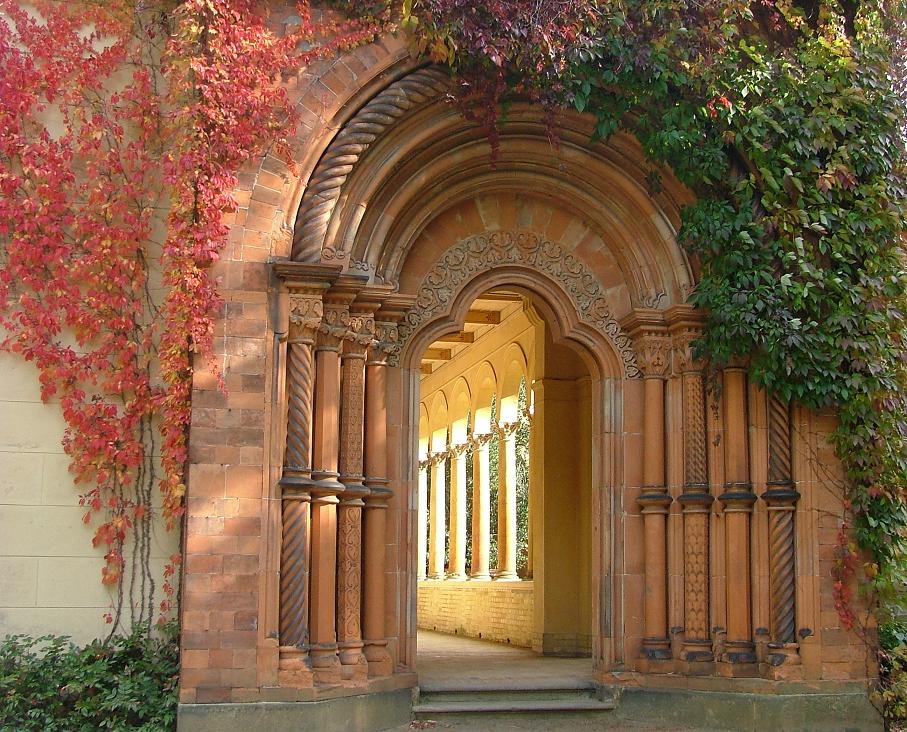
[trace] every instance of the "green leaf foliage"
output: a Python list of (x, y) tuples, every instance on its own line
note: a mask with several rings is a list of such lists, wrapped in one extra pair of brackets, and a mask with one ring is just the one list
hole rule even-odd
[(142, 730), (152, 732), (175, 729), (179, 664), (175, 622), (152, 634), (147, 626), (135, 628), (129, 635), (114, 636), (106, 642), (95, 641), (81, 648), (73, 645), (68, 637), (46, 636), (36, 638), (20, 635), (7, 636), (0, 644), (0, 732), (95, 732), (99, 730)]

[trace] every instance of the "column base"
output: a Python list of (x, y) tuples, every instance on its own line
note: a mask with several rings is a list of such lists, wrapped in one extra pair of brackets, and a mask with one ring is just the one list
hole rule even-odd
[(294, 646), (281, 646), (279, 650), (278, 677), (280, 686), (287, 686), (303, 688), (311, 687), (314, 682), (314, 675), (310, 665), (309, 652), (308, 647), (301, 648)]
[(341, 679), (345, 682), (364, 682), (368, 676), (368, 666), (367, 661), (362, 651), (362, 645), (358, 644), (350, 647), (345, 647), (341, 643), (339, 654)]
[(468, 579), (468, 577), (465, 573), (453, 573), (446, 575), (445, 579), (449, 580), (458, 581), (464, 581)]
[(749, 641), (726, 641), (724, 651), (720, 659), (724, 662), (734, 664), (755, 664), (757, 660), (754, 643)]
[(640, 652), (642, 657), (651, 660), (668, 660), (672, 658), (672, 654), (670, 640), (666, 638), (643, 638), (642, 643), (642, 647)]
[(393, 660), (387, 650), (387, 640), (373, 641), (365, 640), (364, 654), (368, 665), (368, 677), (375, 677), (390, 676), (393, 672)]
[(492, 578), (490, 574), (486, 572), (487, 573), (477, 573), (469, 575), (469, 580), (474, 581), (490, 581)]
[(508, 571), (506, 571), (498, 574), (494, 577), (494, 581), (499, 582), (518, 582), (522, 580), (517, 573)]
[(341, 664), (337, 652), (337, 644), (326, 644), (321, 646), (313, 645), (310, 652), (312, 670), (315, 684), (321, 686), (329, 686), (340, 685), (342, 680), (341, 673)]
[(710, 639), (691, 639), (683, 641), (681, 656), (682, 660), (692, 663), (707, 662), (714, 662), (714, 656), (712, 644)]

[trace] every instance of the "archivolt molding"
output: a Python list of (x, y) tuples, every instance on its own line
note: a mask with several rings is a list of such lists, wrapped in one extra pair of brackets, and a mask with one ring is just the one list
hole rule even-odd
[(449, 87), (449, 74), (436, 67), (427, 67), (418, 70), (394, 82), (365, 105), (343, 128), (325, 152), (309, 180), (298, 214), (292, 250), (292, 260), (303, 262), (334, 261), (344, 259), (348, 253), (337, 249), (325, 240), (330, 220), (339, 200), (342, 188), (352, 170), (371, 145), (383, 132), (408, 111), (439, 96)]
[(451, 302), (466, 283), (475, 275), (503, 265), (522, 265), (547, 274), (558, 283), (573, 301), (580, 319), (608, 337), (619, 354), (627, 377), (636, 378), (641, 376), (632, 342), (612, 314), (605, 298), (603, 289), (586, 266), (559, 244), (544, 240), (533, 232), (510, 231), (498, 231), (464, 240), (448, 250), (428, 273), (422, 283), (414, 306), (409, 310), (399, 328), (401, 349), (418, 330), (420, 326), (446, 311)]

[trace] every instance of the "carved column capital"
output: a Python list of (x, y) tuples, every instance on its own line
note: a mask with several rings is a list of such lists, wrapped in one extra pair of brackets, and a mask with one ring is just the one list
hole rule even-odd
[(374, 338), (370, 345), (368, 353), (368, 365), (389, 365), (392, 361), (395, 365), (401, 348), (400, 338), (397, 323), (389, 321), (374, 320)]
[(290, 339), (306, 343), (313, 343), (324, 316), (324, 308), (321, 294), (301, 293), (296, 292), (289, 295), (289, 303)]
[(318, 328), (317, 345), (318, 349), (339, 351), (348, 333), (350, 325), (350, 314), (347, 304), (331, 303), (324, 303), (323, 317)]
[(643, 332), (635, 337), (634, 343), (638, 364), (645, 378), (652, 378), (665, 379), (669, 375), (671, 362), (671, 340), (662, 329)]
[(367, 313), (350, 313), (347, 330), (344, 336), (344, 356), (364, 359), (375, 341), (375, 332), (376, 328), (373, 316)]
[(697, 327), (687, 327), (672, 334), (672, 344), (673, 366), (674, 372), (682, 374), (702, 372), (704, 362), (696, 356), (694, 342), (700, 337), (702, 330)]

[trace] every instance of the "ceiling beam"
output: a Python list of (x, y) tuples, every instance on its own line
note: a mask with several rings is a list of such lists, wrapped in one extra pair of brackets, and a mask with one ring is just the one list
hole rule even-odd
[(440, 360), (445, 361), (452, 359), (453, 355), (452, 349), (446, 348), (427, 348), (422, 358), (423, 360), (436, 361)]
[(475, 335), (473, 332), (460, 331), (462, 332), (451, 334), (438, 338), (436, 342), (439, 343), (461, 343), (470, 344), (474, 343)]
[(472, 309), (467, 312), (465, 320), (466, 323), (470, 323), (488, 325), (496, 325), (500, 323), (501, 315), (499, 311), (474, 310)]
[(433, 364), (429, 362), (422, 362), (420, 365), (420, 373), (423, 375), (430, 375), (433, 371)]

